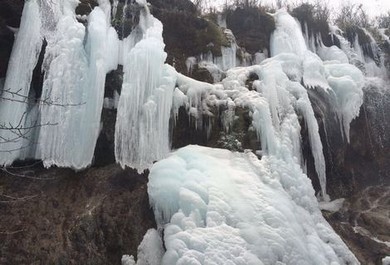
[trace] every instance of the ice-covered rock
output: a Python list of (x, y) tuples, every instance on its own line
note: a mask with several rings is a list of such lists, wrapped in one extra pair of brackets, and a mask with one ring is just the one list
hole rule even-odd
[(266, 156), (260, 161), (253, 153), (233, 153), (226, 150), (195, 146), (188, 146), (177, 151), (167, 158), (155, 164), (151, 170), (148, 188), (150, 199), (159, 227), (164, 229), (164, 238), (166, 250), (161, 264), (314, 264), (358, 264), (357, 260), (324, 219), (320, 211), (310, 182), (298, 166), (284, 161), (272, 156)]

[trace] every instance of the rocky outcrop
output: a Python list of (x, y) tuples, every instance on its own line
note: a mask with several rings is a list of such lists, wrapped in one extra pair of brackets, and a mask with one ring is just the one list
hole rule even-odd
[(369, 186), (384, 185), (390, 185), (390, 159), (389, 155), (390, 147), (390, 139), (387, 134), (390, 129), (390, 121), (384, 114), (390, 112), (390, 93), (379, 87), (370, 86), (365, 89), (364, 102), (361, 108), (359, 117), (352, 121), (350, 132), (350, 144), (336, 133), (337, 123), (329, 123), (334, 115), (327, 106), (323, 111), (328, 115), (327, 119), (328, 124), (322, 124), (322, 137), (327, 165), (327, 169), (328, 189), (333, 197), (347, 197)]
[(19, 27), (22, 10), (24, 2), (23, 0), (4, 0), (0, 2), (0, 79), (5, 77), (14, 39), (14, 34), (13, 30), (15, 30)]
[(223, 32), (213, 20), (203, 18), (199, 16), (193, 3), (188, 0), (172, 0), (168, 1), (160, 0), (150, 0), (152, 6), (151, 10), (152, 14), (162, 22), (164, 26), (163, 36), (166, 47), (165, 49), (168, 54), (167, 62), (175, 67), (177, 71), (187, 75), (187, 68), (185, 64), (187, 57), (196, 56), (210, 52), (215, 56), (221, 56), (221, 46), (227, 46), (228, 42)]
[(38, 166), (26, 166), (16, 169), (8, 169), (9, 173), (0, 172), (0, 263), (5, 265), (22, 264), (114, 264), (119, 265), (123, 254), (137, 255), (137, 248), (147, 230), (156, 226), (153, 214), (150, 210), (146, 185), (147, 181), (147, 174), (139, 175), (134, 171), (129, 169), (123, 170), (115, 165), (98, 168), (91, 168), (78, 173), (68, 169), (60, 169), (54, 168), (47, 170)]
[(275, 28), (275, 23), (271, 15), (267, 14), (265, 10), (260, 9), (256, 7), (237, 7), (239, 8), (226, 10), (226, 23), (228, 28), (232, 30), (237, 40), (237, 44), (251, 54), (258, 52), (264, 52), (265, 50), (270, 51), (270, 37), (272, 33)]
[(365, 189), (346, 200), (342, 209), (335, 213), (324, 212), (325, 217), (335, 230), (347, 244), (362, 264), (367, 265), (382, 265), (381, 260), (390, 253), (390, 225), (389, 221), (390, 205), (390, 186), (374, 186)]

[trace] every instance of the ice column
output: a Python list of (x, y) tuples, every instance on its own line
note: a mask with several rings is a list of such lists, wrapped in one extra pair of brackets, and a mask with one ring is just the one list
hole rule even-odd
[[(176, 73), (172, 68), (164, 64), (167, 55), (164, 51), (164, 45), (162, 37), (162, 23), (149, 14), (150, 13), (145, 3), (144, 8), (141, 12), (140, 22), (139, 26), (143, 33), (142, 39), (131, 49), (124, 47), (127, 51), (124, 55), (124, 79), (121, 94), (119, 101), (115, 133), (115, 152), (116, 160), (120, 163), (122, 167), (127, 166), (135, 168), (140, 172), (151, 166), (153, 162), (160, 159), (166, 155), (170, 150), (169, 139), (169, 121), (171, 112), (173, 95), (176, 79)], [(134, 41), (125, 41), (125, 44), (132, 45)], [(134, 38), (131, 34), (128, 38)]]
[(45, 60), (49, 64), (43, 87), (42, 97), (48, 100), (40, 105), (41, 123), (57, 124), (53, 126), (46, 126), (41, 129), (39, 139), (39, 156), (44, 162), (45, 167), (54, 165), (79, 169), (86, 167), (92, 162), (95, 145), (100, 129), (100, 116), (103, 103), (105, 76), (110, 66), (106, 65), (106, 56), (108, 39), (106, 15), (98, 6), (93, 10), (88, 19), (88, 36), (85, 48), (83, 44), (85, 35), (85, 27), (76, 21), (74, 14), (75, 6), (65, 7), (64, 13), (59, 20), (55, 33), (49, 38)]
[(20, 27), (16, 37), (10, 60), (3, 90), (1, 96), (0, 101), (0, 165), (9, 165), (20, 156), (20, 154), (34, 145), (30, 138), (32, 131), (39, 126), (34, 120), (26, 119), (31, 108), (29, 94), (33, 70), (37, 62), (42, 44), (42, 39), (40, 31), (41, 25), (39, 6), (37, 0), (25, 1)]

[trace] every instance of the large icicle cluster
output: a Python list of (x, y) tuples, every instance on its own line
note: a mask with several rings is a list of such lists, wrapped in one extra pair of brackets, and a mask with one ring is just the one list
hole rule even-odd
[(29, 152), (30, 144), (28, 140), (33, 136), (33, 132), (36, 122), (27, 117), (34, 114), (29, 110), (33, 109), (31, 101), (29, 97), (33, 70), (37, 62), (42, 44), (42, 38), (40, 33), (41, 25), (41, 15), (39, 5), (37, 0), (30, 0), (25, 3), (20, 26), (12, 52), (3, 89), (1, 96), (0, 109), (0, 165), (8, 165), (18, 158), (22, 158)]
[(105, 15), (100, 8), (95, 8), (89, 17), (87, 45), (84, 49), (85, 27), (77, 21), (70, 10), (66, 10), (59, 20), (55, 32), (47, 39), (48, 43), (45, 56), (47, 66), (46, 77), (43, 86), (42, 96), (56, 104), (48, 104), (44, 102), (40, 105), (41, 119), (42, 123), (59, 124), (55, 126), (46, 126), (40, 129), (38, 155), (47, 167), (53, 165), (78, 168), (83, 168), (89, 165), (92, 160), (95, 145), (100, 129), (100, 115), (103, 101), (105, 77), (107, 70), (105, 57), (107, 36), (107, 23)]
[[(161, 22), (149, 14), (149, 11), (145, 3), (145, 7), (140, 17), (139, 31), (142, 32), (142, 39), (132, 47), (124, 47), (127, 51), (124, 55), (124, 79), (121, 94), (119, 101), (117, 119), (115, 133), (115, 152), (116, 160), (123, 166), (129, 166), (137, 169), (141, 171), (150, 167), (154, 161), (158, 160), (166, 156), (170, 150), (169, 133), (169, 122), (176, 79), (173, 69), (164, 63), (167, 55), (164, 51), (164, 43), (162, 37), (162, 26)], [(133, 45), (138, 30), (134, 30), (128, 41), (124, 40), (124, 45)]]
[[(229, 264), (358, 264), (357, 260), (322, 217), (312, 186), (302, 169), (303, 165), (301, 150), (299, 115), (303, 116), (308, 130), (310, 143), (321, 188), (322, 199), (327, 202), (325, 162), (318, 127), (306, 88), (322, 89), (335, 99), (334, 104), (338, 111), (345, 135), (349, 136), (349, 124), (358, 114), (362, 101), (363, 74), (355, 66), (338, 61), (323, 61), (307, 48), (298, 23), (286, 12), (280, 11), (275, 14), (277, 27), (272, 37), (271, 48), (272, 57), (255, 66), (230, 69), (221, 83), (213, 85), (200, 82), (178, 74), (177, 83), (179, 89), (174, 98), (174, 114), (180, 104), (185, 106), (191, 116), (198, 119), (203, 115), (210, 115), (210, 107), (224, 105), (227, 109), (223, 115), (234, 120), (234, 110), (238, 107), (249, 108), (252, 118), (252, 125), (261, 141), (262, 159), (258, 160), (252, 153), (240, 154), (222, 150), (190, 146), (179, 150), (166, 159), (155, 164), (151, 170), (148, 190), (158, 225), (164, 229), (164, 240), (167, 251), (162, 259), (162, 264), (205, 264), (214, 263)], [(244, 85), (253, 72), (260, 78), (253, 83), (254, 90), (250, 90)], [(331, 57), (344, 53), (333, 46), (325, 51)]]
[[(271, 52), (273, 59), (264, 61), (257, 67), (228, 70), (226, 79), (217, 85), (207, 85), (187, 79), (166, 65), (161, 23), (150, 14), (145, 1), (136, 1), (142, 6), (139, 24), (126, 39), (120, 42), (114, 29), (110, 26), (111, 6), (109, 2), (102, 0), (89, 16), (87, 29), (77, 21), (74, 10), (78, 1), (67, 1), (56, 4), (47, 3), (41, 7), (48, 14), (42, 26), (39, 4), (34, 0), (29, 0), (25, 7), (25, 12), (12, 57), (3, 95), (17, 92), (22, 98), (6, 101), (1, 106), (5, 124), (17, 124), (24, 128), (32, 128), (29, 136), (13, 141), (14, 131), (2, 130), (2, 139), (8, 140), (3, 149), (12, 152), (0, 154), (2, 164), (9, 164), (14, 160), (29, 155), (43, 160), (46, 166), (57, 165), (79, 169), (88, 166), (92, 162), (94, 149), (100, 128), (100, 117), (103, 101), (105, 74), (121, 63), (124, 67), (124, 80), (118, 106), (118, 112), (115, 135), (115, 153), (117, 161), (123, 166), (131, 166), (141, 171), (151, 166), (153, 162), (164, 157), (169, 151), (169, 126), (172, 112), (176, 118), (179, 105), (186, 105), (189, 112), (196, 118), (208, 113), (207, 104), (226, 104), (229, 113), (225, 113), (226, 117), (234, 118), (234, 107), (250, 108), (253, 116), (253, 126), (261, 139), (263, 152), (276, 155), (284, 141), (279, 134), (293, 134), (290, 146), (297, 162), (301, 163), (299, 127), (297, 113), (303, 115), (309, 129), (309, 137), (323, 196), (326, 196), (325, 167), (318, 127), (305, 90), (300, 84), (301, 79), (306, 87), (321, 88), (333, 93), (336, 99), (335, 106), (338, 110), (347, 139), (349, 139), (349, 125), (352, 119), (358, 115), (362, 99), (362, 89), (363, 77), (359, 70), (343, 61), (328, 61), (324, 64), (317, 55), (308, 50), (298, 24), (290, 15), (283, 11), (275, 13), (276, 28), (271, 41)], [(31, 74), (36, 63), (43, 37), (47, 42), (44, 63), (45, 77), (39, 107), (29, 106), (25, 101), (29, 99)], [(237, 64), (235, 55), (237, 46), (231, 31), (225, 30), (232, 47), (222, 47), (222, 57), (218, 59), (219, 67), (206, 62), (206, 68), (211, 69), (216, 80), (220, 79), (222, 71), (233, 67)], [(255, 91), (250, 91), (244, 86), (249, 73), (256, 73), (261, 79), (254, 84)], [(319, 53), (328, 58), (333, 58), (343, 52), (334, 47), (329, 48), (323, 47)], [(27, 40), (36, 44), (26, 47), (30, 52), (23, 59), (21, 53)], [(22, 88), (15, 82), (17, 74), (23, 77)], [(27, 67), (21, 68), (19, 64), (28, 60)], [(289, 133), (283, 132), (287, 127), (291, 129)], [(13, 111), (14, 105), (19, 107)]]
[[(75, 11), (78, 1), (62, 1), (54, 3), (44, 1), (28, 0), (25, 5), (20, 29), (17, 36), (10, 62), (9, 72), (7, 75), (3, 99), (12, 96), (12, 100), (7, 100), (2, 104), (0, 112), (4, 126), (12, 127), (19, 126), (18, 130), (1, 130), (1, 137), (8, 143), (2, 144), (2, 152), (0, 156), (0, 163), (4, 165), (12, 163), (16, 159), (22, 159), (26, 157), (42, 159), (46, 167), (54, 165), (79, 169), (84, 168), (92, 162), (96, 142), (100, 129), (100, 118), (102, 107), (106, 72), (117, 68), (119, 44), (116, 32), (110, 25), (109, 15), (97, 6), (89, 15), (87, 28), (76, 20)], [(44, 38), (47, 42), (42, 70), (45, 75), (40, 99), (35, 103), (35, 96), (30, 86), (33, 70), (37, 63)], [(106, 1), (101, 1), (104, 9)], [(9, 150), (16, 150), (11, 152), (4, 152)]]
[[(317, 122), (306, 90), (300, 83), (301, 79), (306, 80), (313, 86), (318, 86), (326, 90), (330, 89), (325, 73), (325, 69), (321, 60), (318, 56), (307, 50), (299, 25), (295, 21), (287, 12), (281, 11), (275, 15), (277, 26), (271, 44), (278, 48), (272, 51), (274, 57), (263, 61), (258, 65), (248, 67), (234, 68), (227, 71), (227, 77), (219, 84), (211, 85), (198, 82), (179, 76), (177, 84), (179, 88), (187, 98), (186, 105), (190, 114), (196, 118), (208, 112), (208, 105), (227, 105), (227, 112), (234, 111), (237, 106), (249, 109), (252, 114), (252, 124), (261, 142), (262, 153), (272, 155), (303, 165), (300, 141), (300, 127), (298, 115), (302, 115), (307, 125), (310, 143), (315, 163), (316, 170), (320, 181), (322, 198), (328, 199), (326, 191), (326, 181), (325, 162)], [(256, 91), (250, 91), (244, 85), (252, 72), (260, 78), (252, 84)], [(226, 112), (226, 116), (233, 116)], [(201, 99), (207, 99), (203, 103)]]

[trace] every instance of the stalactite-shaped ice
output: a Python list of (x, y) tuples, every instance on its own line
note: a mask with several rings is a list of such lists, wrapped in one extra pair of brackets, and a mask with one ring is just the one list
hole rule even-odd
[[(162, 24), (150, 14), (145, 3), (144, 8), (141, 12), (140, 22), (139, 26), (143, 33), (142, 39), (132, 48), (127, 50), (124, 59), (124, 79), (121, 94), (119, 101), (117, 118), (115, 132), (115, 157), (122, 167), (129, 166), (141, 171), (151, 166), (154, 161), (158, 160), (167, 155), (170, 149), (169, 136), (169, 122), (176, 79), (175, 81), (176, 72), (170, 67), (164, 64), (167, 55), (164, 51), (164, 45), (162, 37)], [(129, 44), (132, 45), (134, 42), (130, 40)], [(134, 38), (130, 34), (129, 38)]]
[(231, 46), (227, 47), (221, 47), (222, 58), (221, 69), (225, 71), (231, 68), (236, 67), (237, 63), (236, 60), (236, 56), (237, 46), (235, 38), (231, 30), (225, 28), (224, 33), (226, 37), (229, 41)]
[(330, 89), (330, 88), (325, 76), (325, 70), (323, 64), (323, 63), (319, 57), (315, 54), (309, 51), (307, 51), (303, 60), (303, 81), (304, 85), (308, 88), (314, 88), (319, 87), (326, 90)]
[(271, 57), (281, 53), (294, 53), (299, 56), (303, 56), (307, 50), (306, 44), (302, 34), (301, 28), (298, 22), (290, 15), (286, 11), (280, 10), (274, 16), (276, 27), (275, 31), (272, 34), (270, 45), (271, 49)]
[(100, 129), (100, 118), (103, 102), (105, 78), (108, 69), (113, 67), (111, 62), (109, 67), (106, 63), (107, 50), (109, 39), (107, 35), (108, 30), (106, 18), (106, 14), (98, 7), (93, 10), (88, 19), (88, 33), (86, 47), (84, 47), (85, 27), (77, 22), (74, 16), (74, 6), (68, 7), (64, 6), (65, 10), (58, 22), (56, 30), (48, 41), (46, 56), (47, 71), (43, 87), (42, 97), (47, 101), (40, 106), (41, 122), (56, 125), (40, 128), (38, 156), (44, 161), (45, 167), (54, 165), (79, 169), (86, 167), (92, 162), (95, 145)]
[[(314, 112), (311, 106), (306, 89), (297, 82), (289, 80), (288, 76), (291, 72), (291, 66), (300, 68), (300, 59), (295, 55), (282, 54), (273, 58), (264, 60), (260, 65), (232, 69), (227, 72), (227, 77), (222, 81), (222, 85), (212, 85), (193, 80), (180, 74), (177, 83), (179, 88), (186, 96), (187, 104), (181, 103), (186, 106), (190, 113), (208, 113), (208, 106), (215, 106), (224, 105), (234, 110), (233, 106), (249, 109), (252, 115), (252, 124), (261, 142), (261, 147), (264, 155), (274, 156), (284, 160), (289, 163), (303, 165), (300, 140), (300, 127), (297, 113), (301, 114), (305, 119), (308, 129), (310, 143), (315, 162), (315, 167), (320, 180), (322, 198), (328, 199), (326, 191), (325, 164), (317, 121), (314, 116)], [(260, 78), (252, 84), (257, 91), (249, 91), (244, 85), (252, 72)]]
[(30, 0), (25, 2), (19, 30), (16, 37), (9, 63), (3, 90), (1, 91), (0, 104), (0, 165), (10, 165), (15, 159), (19, 158), (20, 154), (35, 145), (34, 141), (30, 141), (34, 130), (40, 126), (36, 120), (26, 119), (32, 106), (28, 104), (34, 104), (34, 98), (29, 98), (30, 87), (33, 70), (37, 63), (42, 44), (41, 27), (41, 17), (38, 0)]
[(343, 135), (345, 135), (348, 142), (349, 142), (349, 134), (350, 124), (354, 118), (356, 118), (359, 114), (361, 105), (363, 104), (363, 96), (364, 76), (360, 70), (351, 64), (337, 64), (331, 63), (325, 64), (325, 68), (328, 81), (336, 95), (338, 105), (337, 108), (339, 119), (343, 127)]
[(323, 152), (323, 148), (319, 132), (318, 124), (316, 119), (314, 113), (308, 94), (306, 90), (300, 83), (296, 82), (290, 82), (286, 89), (294, 96), (296, 100), (294, 103), (295, 107), (299, 113), (303, 116), (307, 127), (310, 145), (312, 153), (314, 160), (316, 172), (317, 173), (321, 188), (321, 194), (324, 201), (329, 201), (329, 197), (326, 191), (326, 165), (324, 156)]

